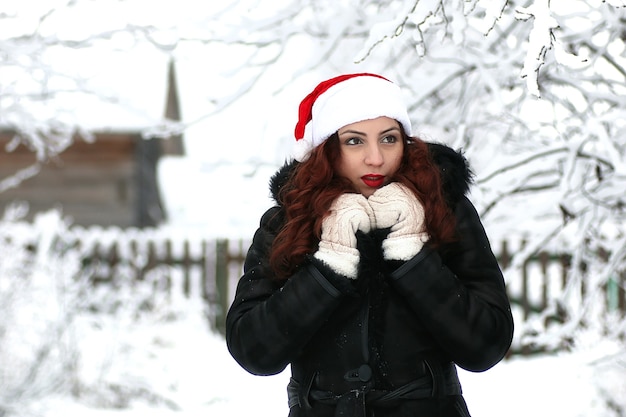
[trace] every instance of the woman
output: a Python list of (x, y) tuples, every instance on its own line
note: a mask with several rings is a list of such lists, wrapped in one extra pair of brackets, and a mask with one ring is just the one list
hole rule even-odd
[(501, 360), (511, 345), (513, 323), (502, 275), (476, 211), (466, 196), (472, 176), (463, 156), (449, 148), (410, 137), (411, 124), (398, 87), (378, 74), (347, 74), (323, 82), (301, 103), (296, 131), (296, 160), (287, 164), (272, 178), (270, 187), (277, 204), (263, 215), (244, 264), (244, 271), (227, 317), (226, 338), (231, 355), (250, 373), (264, 376), (279, 373), (291, 364), (292, 377), (288, 386), (289, 417), (312, 416), (469, 416), (456, 372), (456, 365), (471, 371), (485, 371)]

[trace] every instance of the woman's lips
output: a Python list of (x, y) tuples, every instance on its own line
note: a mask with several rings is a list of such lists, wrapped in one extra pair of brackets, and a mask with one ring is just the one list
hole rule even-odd
[(369, 174), (361, 177), (361, 178), (365, 185), (369, 186), (367, 187), (377, 188), (383, 185), (385, 180), (385, 176), (381, 175), (373, 174)]

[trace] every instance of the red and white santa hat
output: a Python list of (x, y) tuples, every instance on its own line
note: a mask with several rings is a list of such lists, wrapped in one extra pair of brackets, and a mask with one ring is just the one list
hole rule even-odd
[(303, 161), (307, 160), (311, 151), (344, 126), (361, 121), (385, 116), (397, 120), (402, 126), (407, 135), (411, 135), (411, 124), (406, 107), (403, 100), (401, 90), (398, 86), (382, 76), (371, 73), (354, 73), (341, 75), (322, 82), (308, 95), (304, 98), (299, 107), (298, 121), (295, 128), (296, 145), (294, 151), (294, 156), (297, 161)]

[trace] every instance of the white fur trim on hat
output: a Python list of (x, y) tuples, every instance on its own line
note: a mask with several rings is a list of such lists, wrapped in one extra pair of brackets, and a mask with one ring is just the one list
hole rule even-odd
[(402, 126), (407, 135), (411, 135), (411, 124), (402, 95), (401, 89), (395, 84), (379, 76), (368, 74), (356, 74), (354, 77), (342, 80), (331, 86), (313, 99), (310, 111), (310, 120), (306, 121), (300, 120), (299, 123), (306, 122), (302, 139), (297, 138), (294, 154), (295, 160), (302, 161), (307, 159), (312, 149), (318, 146), (341, 128), (347, 125), (361, 121), (385, 116), (397, 120)]

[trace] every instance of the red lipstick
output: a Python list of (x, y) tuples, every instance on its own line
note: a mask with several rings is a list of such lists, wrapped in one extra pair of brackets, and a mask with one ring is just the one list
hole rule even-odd
[(361, 177), (361, 178), (365, 185), (369, 186), (367, 187), (377, 188), (383, 185), (385, 180), (385, 176), (376, 174), (368, 174)]

